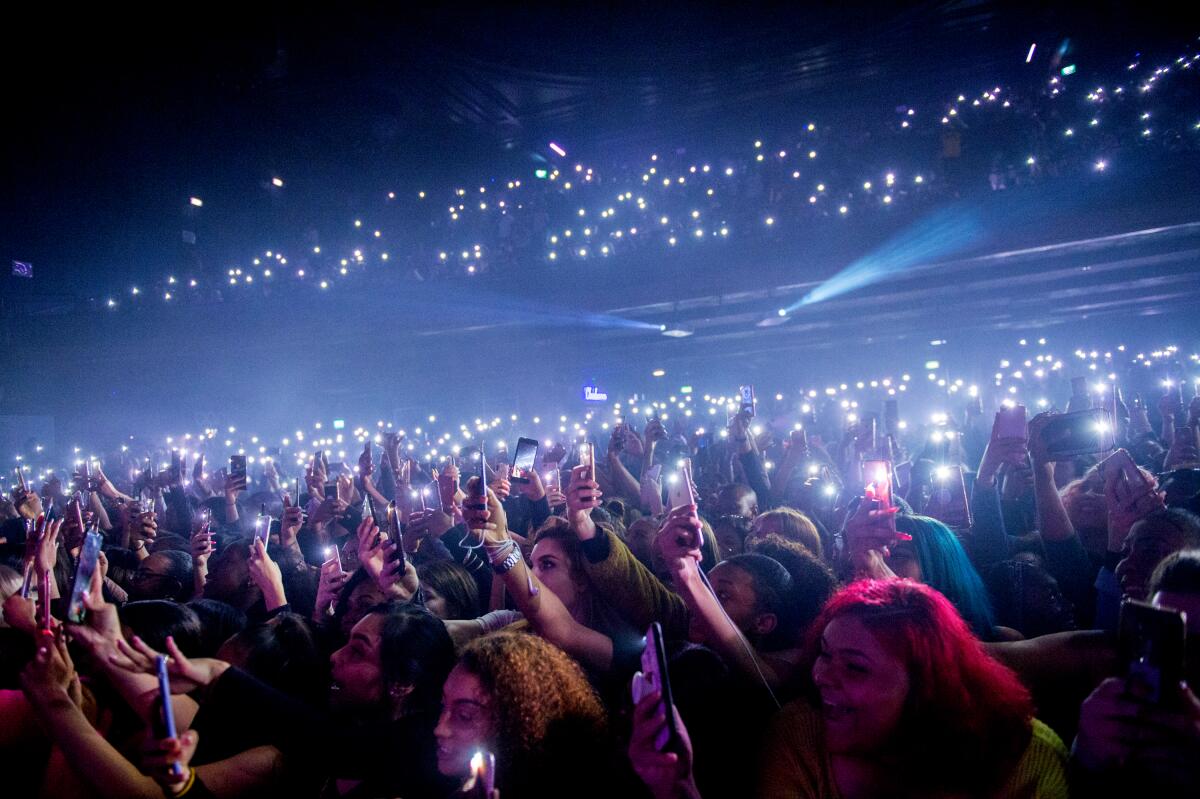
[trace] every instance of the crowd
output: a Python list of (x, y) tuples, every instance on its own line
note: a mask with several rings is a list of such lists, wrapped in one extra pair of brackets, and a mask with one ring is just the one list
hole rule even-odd
[(735, 397), (720, 436), (684, 428), (656, 405), (570, 443), (520, 441), (513, 451), (464, 445), (455, 456), (415, 460), (399, 429), (383, 427), (380, 450), (367, 435), (353, 468), (314, 448), (294, 475), (286, 462), (235, 454), (220, 469), (175, 450), (163, 469), (81, 460), (73, 474), (18, 472), (0, 525), (0, 751), (6, 795), (137, 797), (219, 796), (426, 797), (477, 796), (1051, 797), (1117, 795), (1188, 796), (1200, 782), (1200, 521), (1200, 401), (1175, 382), (1156, 400), (1095, 393), (1077, 381), (1063, 413), (1029, 411), (1009, 399), (991, 416), (974, 393), (930, 435), (906, 435), (894, 403), (840, 417), (834, 433), (808, 410), (798, 420), (773, 416), (747, 386)]
[(508, 277), (537, 265), (577, 263), (706, 246), (713, 242), (804, 241), (837, 219), (876, 218), (895, 207), (923, 208), (977, 192), (1013, 190), (1058, 179), (1075, 182), (1082, 193), (1106, 174), (1184, 166), (1200, 147), (1200, 121), (1195, 118), (1197, 52), (1146, 55), (1113, 70), (1103, 64), (1060, 70), (1015, 86), (987, 83), (965, 94), (958, 87), (916, 98), (898, 98), (894, 107), (861, 110), (829, 109), (787, 129), (748, 133), (740, 142), (710, 141), (697, 146), (667, 143), (657, 152), (590, 154), (546, 151), (547, 160), (532, 173), (382, 192), (356, 216), (331, 225), (315, 220), (290, 241), (269, 243), (251, 254), (221, 258), (204, 269), (192, 258), (185, 269), (96, 298), (97, 308), (116, 309), (130, 304), (228, 301), (303, 289), (329, 289), (344, 281), (380, 283), (461, 278), (489, 273)]

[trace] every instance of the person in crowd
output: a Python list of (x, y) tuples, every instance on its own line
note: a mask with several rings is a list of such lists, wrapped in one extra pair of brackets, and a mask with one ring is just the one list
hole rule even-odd
[[(1200, 782), (1200, 701), (1193, 687), (1200, 682), (1200, 584), (1200, 549), (1178, 550), (1161, 561), (1149, 581), (1146, 595), (1154, 606), (1185, 613), (1186, 644), (1181, 650), (1162, 643), (1162, 656), (1179, 658), (1180, 663), (1152, 662), (1152, 671), (1129, 669), (1126, 674), (1105, 679), (1082, 704), (1078, 732), (1072, 753), (1079, 792), (1089, 795), (1120, 795), (1132, 793), (1160, 796), (1187, 796)], [(1186, 665), (1182, 680), (1174, 684), (1157, 678), (1166, 673), (1179, 674), (1178, 665)]]
[(988, 657), (952, 604), (931, 587), (905, 579), (857, 581), (834, 596), (813, 626), (804, 664), (810, 680), (805, 696), (789, 704), (775, 720), (763, 752), (760, 795), (776, 797), (973, 796), (1006, 797), (1067, 797), (1066, 749), (1056, 735), (1035, 718), (1029, 695), (1014, 673)]

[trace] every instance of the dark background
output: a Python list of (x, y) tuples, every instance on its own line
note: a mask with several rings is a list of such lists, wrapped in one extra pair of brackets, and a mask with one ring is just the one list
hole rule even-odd
[[(1196, 334), (1198, 233), (1188, 227), (1149, 241), (925, 270), (828, 303), (781, 327), (755, 324), (928, 212), (914, 208), (812, 237), (742, 239), (726, 248), (625, 258), (581, 274), (537, 266), (475, 282), (397, 283), (385, 290), (293, 293), (178, 306), (147, 303), (106, 314), (99, 304), (115, 287), (150, 283), (177, 269), (212, 275), (271, 244), (338, 240), (347, 222), (389, 189), (409, 198), (416, 190), (533, 171), (550, 139), (567, 144), (573, 156), (640, 159), (652, 147), (717, 154), (755, 137), (789, 134), (814, 115), (834, 126), (987, 82), (1030, 87), (1049, 73), (1023, 63), (1030, 41), (1049, 51), (1069, 38), (1071, 59), (1095, 69), (1119, 68), (1133, 51), (1185, 46), (1196, 33), (1176, 4), (940, 2), (903, 6), (833, 3), (734, 8), (726, 4), (555, 5), (409, 10), (395, 4), (251, 3), (140, 11), (109, 7), (7, 12), (2, 68), (8, 113), (0, 161), (0, 256), (34, 263), (33, 281), (3, 277), (0, 415), (50, 415), (65, 436), (112, 436), (134, 424), (162, 428), (227, 420), (285, 431), (291, 418), (441, 412), (500, 413), (571, 403), (590, 379), (616, 392), (643, 390), (653, 368), (666, 368), (669, 382), (790, 384), (857, 366), (865, 373), (924, 357), (930, 339), (946, 338), (965, 372), (1028, 331), (1052, 330), (1065, 347), (1075, 338), (1116, 341)], [(1119, 172), (1086, 196), (1060, 186), (1026, 195), (1016, 210), (993, 197), (970, 198), (970, 209), (996, 234), (957, 258), (1196, 221), (1200, 194), (1194, 166)], [(656, 324), (687, 323), (697, 335), (677, 341), (647, 331), (587, 325), (600, 312)]]

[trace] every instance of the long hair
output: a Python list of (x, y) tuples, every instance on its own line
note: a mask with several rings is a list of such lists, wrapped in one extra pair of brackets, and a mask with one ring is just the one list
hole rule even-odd
[(998, 787), (1009, 774), (1030, 740), (1033, 707), (1030, 694), (1011, 670), (990, 657), (947, 598), (925, 584), (895, 579), (856, 581), (833, 596), (811, 629), (803, 663), (809, 675), (820, 653), (822, 633), (833, 619), (854, 617), (875, 636), (882, 646), (905, 664), (910, 686), (902, 716), (889, 744), (904, 763), (902, 778), (906, 788), (984, 796)]
[[(499, 632), (473, 641), (462, 652), (458, 665), (478, 678), (491, 699), (502, 795), (529, 796), (529, 789), (542, 783), (562, 787), (548, 776), (559, 768), (569, 771), (571, 755), (593, 750), (606, 733), (606, 718), (603, 706), (578, 663), (555, 646), (536, 636), (511, 632)], [(525, 790), (515, 791), (513, 786), (522, 786)]]
[(370, 612), (382, 615), (380, 639), (381, 669), (385, 682), (413, 686), (413, 690), (405, 700), (405, 713), (410, 714), (424, 714), (431, 719), (436, 718), (444, 682), (455, 662), (454, 646), (443, 622), (422, 607), (391, 602)]
[(480, 616), (480, 601), (478, 585), (468, 570), (456, 561), (444, 560), (432, 560), (417, 567), (420, 584), (432, 589), (445, 600), (447, 620), (471, 620)]
[(914, 515), (896, 515), (896, 527), (898, 531), (911, 535), (924, 583), (936, 589), (954, 605), (976, 635), (985, 640), (993, 638), (994, 614), (982, 580), (967, 556), (957, 537), (951, 529), (941, 522), (929, 517)]

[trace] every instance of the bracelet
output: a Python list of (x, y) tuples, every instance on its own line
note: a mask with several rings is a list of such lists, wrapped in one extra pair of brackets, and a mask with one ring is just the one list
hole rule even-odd
[(515, 567), (518, 563), (522, 561), (522, 557), (519, 550), (514, 550), (502, 561), (497, 564), (493, 564), (492, 568), (497, 575), (503, 575)]
[(196, 771), (194, 767), (189, 767), (189, 773), (188, 778), (183, 788), (177, 792), (173, 792), (172, 796), (178, 799), (178, 797), (182, 797), (192, 790), (196, 782)]

